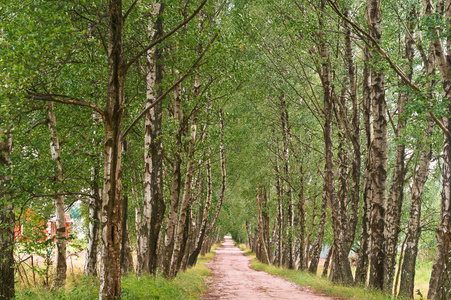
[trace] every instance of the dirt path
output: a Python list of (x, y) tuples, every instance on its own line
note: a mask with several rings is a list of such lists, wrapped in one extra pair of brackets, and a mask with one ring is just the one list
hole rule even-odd
[(206, 264), (212, 272), (213, 279), (208, 293), (205, 298), (206, 300), (219, 299), (292, 299), (315, 300), (331, 300), (332, 298), (315, 295), (307, 291), (307, 289), (285, 280), (262, 271), (257, 271), (250, 268), (251, 263), (249, 258), (233, 244), (233, 240), (229, 237), (225, 237), (225, 241), (220, 248), (217, 249), (214, 259), (210, 262)]

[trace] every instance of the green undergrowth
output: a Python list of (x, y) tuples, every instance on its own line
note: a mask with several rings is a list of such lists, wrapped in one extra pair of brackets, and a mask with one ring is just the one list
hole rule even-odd
[[(134, 274), (130, 274), (122, 277), (122, 299), (172, 299), (199, 299), (203, 297), (208, 289), (205, 280), (210, 273), (208, 268), (204, 264), (213, 258), (214, 253), (210, 252), (204, 257), (199, 257), (197, 265), (184, 272), (180, 272), (177, 277), (171, 280), (166, 279), (163, 275), (159, 274), (155, 276), (141, 276), (139, 277)], [(27, 287), (21, 286), (17, 286), (16, 291), (16, 299), (25, 299), (29, 300), (34, 299), (45, 300), (62, 299), (76, 299), (91, 300), (98, 299), (99, 295), (99, 282), (98, 278), (88, 277), (78, 274), (74, 275), (69, 275), (66, 286), (56, 291), (52, 291), (47, 288), (40, 286)], [(213, 249), (217, 248), (216, 244)]]
[(290, 270), (262, 263), (256, 258), (254, 253), (242, 244), (240, 244), (240, 249), (244, 251), (247, 255), (251, 257), (252, 269), (265, 272), (282, 277), (289, 281), (305, 287), (309, 287), (317, 293), (325, 294), (343, 299), (364, 300), (380, 300), (393, 299), (384, 295), (380, 292), (371, 290), (367, 288), (345, 286), (333, 284), (328, 278), (313, 275), (309, 273), (297, 270)]
[(138, 277), (135, 275), (129, 275), (123, 279), (122, 290), (122, 299), (198, 299), (206, 292), (206, 285), (204, 280), (210, 273), (209, 269), (203, 264), (206, 261), (202, 258), (195, 267), (189, 269), (188, 271), (180, 273), (177, 277), (172, 280), (168, 280), (160, 275), (152, 277), (146, 276)]

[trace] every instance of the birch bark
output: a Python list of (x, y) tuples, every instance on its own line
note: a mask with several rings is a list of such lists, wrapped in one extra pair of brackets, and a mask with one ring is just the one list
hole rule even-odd
[[(56, 261), (56, 274), (53, 286), (55, 289), (65, 284), (67, 265), (66, 260), (66, 227), (65, 210), (64, 195), (58, 195), (54, 197), (56, 216), (56, 244), (57, 248)], [(55, 181), (59, 184), (63, 182), (63, 169), (62, 165), (60, 147), (58, 133), (56, 127), (56, 117), (54, 111), (54, 102), (47, 102), (47, 123), (50, 133), (50, 147), (52, 159), (56, 165), (56, 172), (54, 176)], [(58, 194), (57, 190), (54, 194)]]
[(104, 131), (104, 179), (102, 209), (102, 245), (99, 299), (106, 299), (111, 300), (121, 297), (121, 277), (120, 258), (122, 239), (121, 225), (122, 215), (122, 191), (121, 180), (122, 170), (121, 166), (122, 152), (122, 141), (121, 128), (123, 117), (123, 96), (126, 70), (123, 58), (123, 27), (122, 0), (108, 0), (108, 79), (106, 108), (103, 115)]
[(321, 46), (321, 58), (323, 59), (322, 74), (321, 78), (323, 87), (324, 115), (324, 127), (323, 131), (324, 141), (325, 164), (324, 171), (324, 188), (323, 196), (326, 202), (330, 204), (332, 212), (333, 231), (334, 241), (334, 247), (337, 247), (340, 233), (340, 228), (337, 214), (341, 210), (335, 206), (336, 201), (335, 196), (335, 184), (333, 170), (333, 159), (332, 136), (332, 99), (330, 83), (330, 74), (327, 49), (324, 43)]
[[(382, 71), (372, 69), (371, 74), (371, 89), (373, 124), (373, 131), (374, 137), (372, 149), (372, 186), (371, 221), (371, 243), (370, 272), (369, 285), (374, 288), (383, 289), (383, 284), (385, 264), (384, 237), (384, 223), (385, 209), (387, 176), (387, 127), (384, 76)], [(369, 30), (372, 37), (378, 42), (381, 40), (382, 33), (381, 26), (381, 4), (380, 0), (367, 0)], [(375, 48), (371, 52), (372, 58), (382, 62), (382, 59)]]
[[(324, 171), (324, 177), (323, 196), (326, 202), (330, 205), (332, 213), (333, 244), (334, 252), (332, 256), (333, 262), (333, 272), (331, 272), (331, 280), (335, 282), (351, 282), (349, 261), (345, 252), (345, 248), (344, 231), (342, 215), (343, 208), (335, 193), (333, 139), (332, 117), (333, 103), (333, 98), (331, 76), (331, 68), (328, 48), (325, 38), (324, 33), (320, 32), (318, 36), (319, 39), (318, 52), (320, 59), (321, 59), (317, 66), (317, 71), (320, 76), (323, 92), (323, 101), (324, 125), (323, 129), (325, 162)], [(321, 9), (319, 13), (320, 27), (322, 24), (322, 18), (325, 8), (325, 1), (321, 1)]]
[(283, 250), (285, 253), (285, 267), (289, 269), (295, 269), (294, 252), (294, 239), (293, 234), (294, 226), (294, 217), (293, 196), (291, 187), (289, 183), (290, 170), (289, 161), (290, 163), (289, 145), (288, 141), (289, 137), (289, 125), (288, 114), (284, 93), (279, 97), (280, 101), (280, 115), (282, 135), (282, 156), (283, 178), (284, 183), (281, 186), (283, 191), (282, 206), (284, 208), (282, 211), (285, 217), (283, 221), (286, 221), (284, 240), (285, 246)]
[(100, 237), (101, 203), (100, 205), (101, 197), (101, 193), (99, 183), (99, 169), (96, 165), (93, 170), (92, 186), (91, 188), (93, 195), (96, 198), (91, 198), (89, 202), (89, 223), (88, 242), (85, 262), (84, 271), (87, 276), (92, 276), (96, 277), (98, 274), (97, 268), (98, 262), (98, 257)]
[[(451, 255), (450, 251), (451, 247), (451, 169), (451, 126), (449, 117), (443, 117), (442, 122), (446, 130), (444, 134), (442, 179), (442, 191), (440, 221), (440, 226), (437, 230), (436, 238), (437, 242), (436, 253), (429, 283), (428, 300), (437, 299), (447, 299), (451, 298)], [(450, 65), (451, 57), (451, 39), (446, 34), (446, 41), (441, 40), (444, 28), (432, 26), (428, 30), (434, 35), (432, 42), (434, 49), (435, 61), (441, 76), (443, 91), (443, 97), (446, 102), (447, 115), (450, 115), (451, 109), (450, 99), (451, 83), (451, 69)], [(445, 22), (449, 26), (451, 19), (451, 0), (438, 1), (436, 15), (440, 16), (445, 15)], [(425, 15), (431, 15), (433, 7), (432, 0), (423, 0)], [(442, 46), (446, 44), (446, 50)]]
[(182, 158), (183, 144), (182, 140), (185, 135), (185, 128), (181, 98), (181, 94), (182, 90), (180, 84), (174, 91), (174, 117), (178, 124), (178, 129), (176, 137), (175, 153), (172, 165), (173, 175), (170, 191), (170, 204), (166, 230), (165, 235), (163, 257), (162, 265), (165, 276), (170, 277), (171, 259), (174, 246), (174, 237), (176, 233), (177, 214), (179, 208), (181, 184), (181, 170)]
[[(408, 298), (413, 298), (416, 259), (418, 252), (418, 244), (421, 232), (420, 224), (421, 210), (421, 200), (424, 187), (426, 181), (429, 173), (429, 169), (432, 153), (431, 146), (429, 142), (430, 136), (432, 135), (435, 123), (429, 115), (428, 124), (424, 134), (423, 141), (425, 143), (424, 148), (421, 153), (420, 165), (418, 169), (414, 174), (411, 196), (410, 214), (404, 259), (401, 270), (401, 279), (399, 295)], [(434, 97), (430, 89), (437, 83), (433, 78), (435, 71), (433, 48), (432, 44), (428, 56), (422, 55), (427, 78), (429, 79), (426, 85), (428, 99)]]
[[(360, 181), (361, 179), (361, 147), (360, 124), (359, 112), (360, 110), (357, 89), (356, 70), (354, 60), (354, 55), (352, 47), (351, 30), (346, 23), (345, 48), (345, 65), (348, 71), (350, 98), (352, 103), (351, 124), (348, 135), (353, 148), (351, 167), (351, 176), (352, 182), (350, 194), (350, 212), (348, 230), (345, 236), (346, 244), (346, 253), (348, 254), (354, 241), (355, 237), (359, 214), (360, 191), (361, 187)], [(345, 12), (348, 16), (349, 11)]]
[(283, 266), (283, 257), (282, 253), (283, 249), (283, 228), (284, 222), (282, 202), (283, 201), (283, 197), (280, 174), (279, 159), (277, 152), (276, 158), (275, 169), (276, 179), (275, 188), (276, 186), (277, 204), (277, 254), (275, 262), (278, 267)]
[[(189, 224), (187, 216), (189, 204), (191, 200), (191, 186), (192, 184), (194, 156), (197, 128), (197, 117), (195, 112), (192, 117), (191, 134), (191, 138), (187, 146), (188, 149), (187, 154), (187, 159), (188, 159), (185, 177), (184, 191), (178, 220), (177, 229), (175, 236), (174, 250), (172, 254), (171, 263), (170, 276), (172, 277), (176, 275), (178, 271), (179, 262), (182, 245), (186, 240), (184, 242), (184, 236), (189, 228), (185, 228), (184, 224)], [(193, 91), (193, 97), (197, 99), (200, 92), (200, 77), (198, 73), (195, 76)], [(200, 14), (198, 23), (199, 31), (201, 34), (203, 30), (203, 14)], [(202, 45), (198, 43), (198, 54), (200, 54)]]
[(368, 253), (370, 233), (370, 226), (369, 228), (371, 213), (370, 215), (370, 210), (372, 194), (371, 172), (372, 166), (372, 155), (371, 148), (373, 137), (372, 138), (371, 111), (372, 101), (370, 95), (370, 77), (371, 75), (369, 71), (369, 50), (367, 45), (364, 50), (363, 90), (363, 113), (366, 148), (365, 167), (363, 193), (362, 220), (362, 227), (360, 241), (360, 247), (358, 255), (358, 260), (355, 275), (355, 282), (358, 284), (365, 285), (367, 280), (368, 267), (369, 261)]
[[(145, 165), (144, 172), (144, 201), (140, 224), (137, 253), (137, 273), (144, 271), (154, 274), (157, 266), (157, 242), (164, 213), (165, 207), (162, 188), (162, 151), (161, 132), (162, 110), (161, 101), (146, 113), (145, 118), (145, 133), (144, 142), (145, 150), (144, 161)], [(161, 94), (162, 69), (161, 50), (159, 47), (154, 47), (147, 51), (146, 62), (146, 108), (153, 104)], [(164, 4), (157, 3), (153, 3), (152, 19), (156, 21), (149, 26), (150, 37), (155, 40), (161, 37), (163, 33), (162, 17), (164, 10)]]
[(170, 277), (176, 276), (177, 272), (177, 267), (184, 236), (188, 210), (189, 203), (191, 199), (191, 188), (193, 172), (193, 167), (194, 151), (197, 129), (197, 120), (194, 114), (191, 129), (191, 139), (188, 146), (188, 159), (185, 177), (184, 191), (177, 224), (177, 230), (175, 236), (174, 249), (172, 255), (171, 262)]
[[(211, 169), (211, 156), (210, 158), (211, 149), (208, 149), (209, 157), (206, 162), (207, 182), (207, 196), (204, 204), (204, 199), (201, 200), (201, 205), (199, 209), (198, 218), (198, 225), (196, 225), (197, 232), (193, 241), (192, 251), (188, 254), (187, 266), (192, 266), (197, 263), (197, 258), (201, 251), (205, 239), (207, 228), (208, 219), (210, 211), (210, 207), (212, 202)], [(207, 105), (207, 116), (205, 125), (203, 127), (201, 137), (200, 139), (201, 143), (207, 138), (207, 127), (209, 122), (210, 102)], [(202, 197), (204, 188), (204, 183), (203, 172), (200, 176), (199, 193), (199, 197)], [(203, 163), (199, 160), (199, 165)], [(200, 88), (200, 81), (199, 86)]]
[(414, 297), (414, 288), (415, 268), (418, 251), (418, 244), (421, 232), (420, 224), (421, 212), (421, 199), (425, 184), (428, 177), (430, 164), (432, 155), (431, 145), (428, 141), (433, 131), (435, 123), (432, 119), (429, 119), (427, 128), (424, 134), (423, 140), (426, 142), (425, 148), (421, 153), (420, 165), (416, 173), (414, 173), (411, 196), (410, 214), (407, 237), (406, 246), (404, 253), (404, 257), (402, 266), (399, 296), (411, 299)]
[[(121, 273), (124, 274), (134, 271), (132, 252), (128, 228), (128, 206), (129, 198), (127, 194), (123, 196), (122, 207), (122, 211), (123, 211), (121, 223), (122, 236), (122, 240), (120, 257)], [(123, 151), (128, 153), (128, 146), (126, 140), (123, 140)], [(127, 186), (125, 186), (124, 189), (127, 190)]]
[[(344, 89), (339, 100), (334, 93), (334, 109), (336, 116), (339, 132), (337, 133), (339, 138), (337, 159), (338, 163), (338, 191), (332, 208), (337, 211), (332, 212), (334, 216), (337, 220), (338, 228), (334, 229), (337, 234), (333, 237), (339, 236), (337, 251), (333, 257), (333, 263), (331, 266), (331, 278), (335, 281), (343, 281), (352, 282), (352, 274), (348, 258), (349, 253), (352, 243), (351, 239), (352, 235), (350, 226), (352, 221), (355, 221), (356, 211), (352, 210), (356, 207), (351, 202), (350, 216), (348, 216), (349, 194), (348, 187), (349, 183), (348, 156), (347, 150), (345, 144), (345, 135), (347, 128), (346, 124), (347, 120), (345, 119), (347, 115), (345, 102), (346, 94)], [(352, 142), (352, 134), (349, 129), (349, 136)]]
[(208, 220), (210, 208), (212, 201), (212, 188), (211, 165), (211, 160), (212, 159), (208, 158), (206, 163), (207, 179), (207, 195), (205, 205), (203, 209), (203, 216), (198, 238), (195, 244), (194, 251), (190, 255), (188, 262), (188, 266), (192, 266), (197, 262), (197, 258), (200, 253), (205, 240), (208, 235), (207, 233), (208, 227)]
[[(304, 184), (303, 176), (305, 176), (302, 171), (302, 165), (301, 168), (301, 185), (300, 189), (298, 202), (296, 204), (296, 211), (297, 209), (296, 218), (297, 220), (293, 223), (298, 226), (299, 232), (297, 235), (297, 242), (299, 263), (298, 269), (304, 271), (306, 262), (305, 249), (304, 250), (305, 244), (305, 227), (306, 213), (304, 208), (305, 202), (304, 188), (303, 184)], [(269, 238), (268, 243), (269, 245)]]
[[(151, 173), (151, 182), (152, 186), (151, 191), (151, 215), (149, 245), (149, 265), (148, 269), (151, 274), (155, 274), (158, 266), (158, 242), (160, 235), (160, 231), (164, 216), (166, 207), (164, 199), (163, 188), (163, 158), (162, 129), (162, 102), (160, 101), (149, 111), (148, 116), (150, 116), (151, 132), (150, 154), (152, 158), (151, 163), (152, 172)], [(155, 87), (156, 99), (164, 93), (161, 85), (163, 77), (162, 49), (158, 46), (155, 51)], [(155, 24), (156, 28), (155, 39), (161, 38), (163, 31), (163, 4), (161, 4), (158, 18)], [(152, 100), (150, 94), (148, 100)]]
[(268, 264), (271, 264), (270, 256), (269, 256), (267, 240), (266, 241), (265, 235), (266, 231), (265, 230), (264, 218), (262, 208), (263, 194), (261, 193), (265, 192), (263, 188), (264, 187), (256, 187), (255, 192), (256, 190), (256, 198), (258, 214), (258, 231), (260, 242), (261, 248), (262, 246), (264, 256), (261, 258), (265, 258), (261, 261)]
[[(383, 290), (387, 294), (392, 294), (396, 263), (399, 231), (400, 231), (401, 211), (404, 193), (405, 169), (405, 146), (402, 140), (406, 123), (403, 117), (405, 103), (408, 101), (408, 92), (401, 92), (398, 101), (398, 119), (396, 131), (397, 144), (395, 158), (396, 156), (391, 186), (387, 200), (386, 209), (384, 234), (385, 240), (385, 253), (386, 257)], [(405, 46), (404, 57), (407, 61), (405, 66), (407, 75), (411, 81), (413, 72), (412, 67), (412, 60), (414, 56), (414, 41), (409, 37), (413, 35), (413, 18), (414, 12), (410, 12), (410, 21), (408, 25), (410, 32), (405, 34)], [(404, 81), (400, 85), (405, 86)]]
[(221, 176), (221, 187), (220, 192), (213, 216), (207, 230), (206, 234), (209, 235), (213, 230), (215, 226), (217, 220), (219, 216), (220, 211), (222, 207), (222, 203), (224, 198), (226, 186), (226, 165), (224, 147), (223, 141), (224, 131), (225, 126), (224, 125), (223, 113), (222, 109), (219, 110), (220, 122), (220, 134), (219, 138), (220, 142), (220, 154)]
[(309, 264), (308, 272), (309, 272), (316, 275), (318, 267), (320, 255), (322, 248), (323, 241), (324, 235), (324, 231), (326, 222), (326, 218), (327, 198), (323, 196), (321, 207), (320, 218), (318, 227), (318, 231), (313, 244), (312, 243), (311, 257), (310, 266)]

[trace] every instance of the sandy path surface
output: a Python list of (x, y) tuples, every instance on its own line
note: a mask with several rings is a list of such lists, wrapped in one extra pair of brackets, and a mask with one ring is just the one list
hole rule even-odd
[(233, 244), (233, 240), (229, 237), (225, 237), (225, 241), (220, 248), (217, 249), (213, 260), (206, 264), (212, 272), (212, 282), (208, 293), (205, 298), (206, 300), (219, 299), (292, 299), (315, 300), (331, 300), (332, 298), (315, 295), (308, 292), (308, 289), (287, 281), (279, 277), (271, 275), (262, 271), (257, 271), (250, 268), (251, 263), (249, 258)]

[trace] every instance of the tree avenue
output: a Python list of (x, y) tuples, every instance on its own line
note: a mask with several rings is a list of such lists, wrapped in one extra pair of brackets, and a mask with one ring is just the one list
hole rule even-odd
[[(246, 243), (263, 263), (328, 276), (333, 283), (370, 287), (390, 296), (412, 298), (423, 293), (429, 299), (451, 299), (451, 162), (450, 135), (451, 42), (448, 30), (451, 14), (451, 0), (403, 1), (315, 0), (311, 1), (235, 0), (157, 1), (119, 0), (85, 1), (5, 1), (0, 10), (0, 250), (0, 299), (12, 299), (30, 286), (43, 284), (54, 292), (65, 288), (73, 249), (84, 250), (83, 276), (100, 277), (97, 284), (99, 299), (120, 299), (124, 290), (122, 280), (129, 275), (173, 278), (192, 265), (227, 233), (237, 242)], [(46, 261), (37, 281), (33, 256)], [(55, 234), (48, 234), (43, 227), (55, 217)], [(418, 269), (428, 265), (428, 278), (419, 278)], [(420, 290), (418, 280), (428, 280), (428, 290)], [(67, 230), (68, 213), (75, 223)]]

